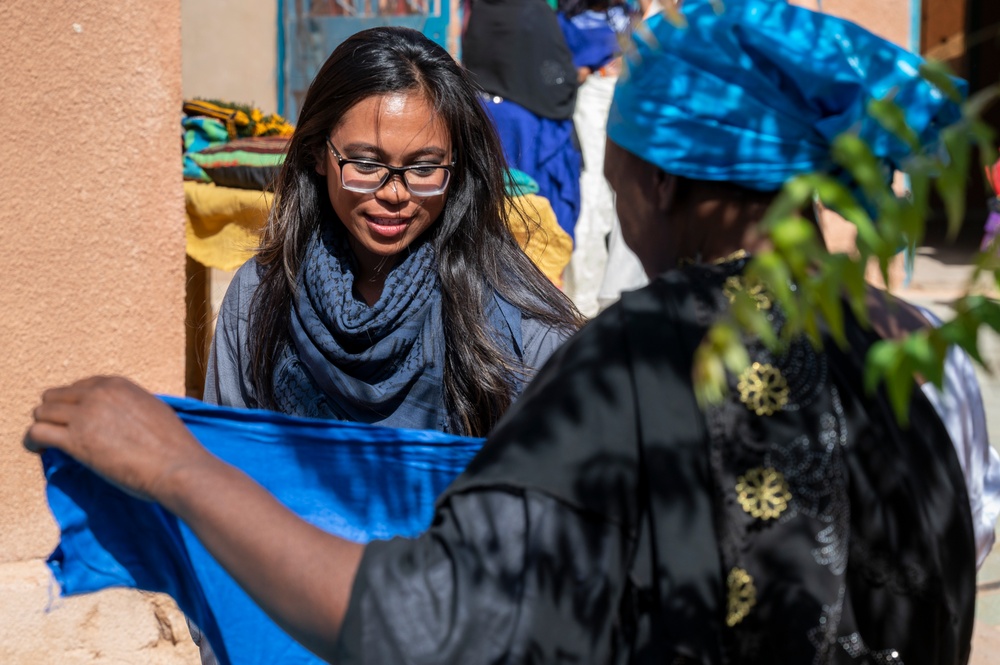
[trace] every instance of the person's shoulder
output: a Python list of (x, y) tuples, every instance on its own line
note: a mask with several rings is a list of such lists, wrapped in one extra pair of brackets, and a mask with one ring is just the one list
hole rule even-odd
[(919, 307), (905, 300), (873, 286), (869, 286), (866, 295), (866, 304), (872, 327), (879, 336), (884, 339), (900, 339), (910, 333), (933, 326), (940, 325), (940, 321), (928, 310)]
[[(668, 301), (679, 303), (687, 299), (697, 292), (704, 296), (704, 292), (711, 290), (709, 286), (698, 279), (687, 271), (680, 269), (672, 269), (657, 276), (641, 288), (623, 292), (615, 305), (626, 313), (618, 316), (624, 316), (628, 313), (645, 312), (653, 311), (664, 317), (675, 316), (676, 308), (665, 306)], [(605, 310), (610, 311), (614, 306)]]
[(529, 349), (545, 340), (554, 341), (560, 343), (571, 337), (574, 331), (564, 326), (555, 325), (534, 317), (523, 315), (521, 322), (522, 334), (524, 342), (525, 348)]
[(246, 320), (249, 314), (249, 308), (253, 295), (260, 285), (260, 267), (256, 259), (252, 258), (238, 268), (234, 273), (221, 304), (219, 315), (219, 320), (225, 325), (236, 325), (237, 321)]
[(234, 274), (231, 287), (235, 286), (241, 293), (252, 294), (260, 284), (260, 277), (261, 267), (255, 258), (252, 258), (239, 267)]

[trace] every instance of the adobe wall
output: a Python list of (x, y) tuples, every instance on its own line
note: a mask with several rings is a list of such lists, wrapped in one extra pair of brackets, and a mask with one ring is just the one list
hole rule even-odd
[[(885, 38), (907, 48), (909, 47), (912, 0), (822, 0), (820, 4), (823, 12), (848, 19)], [(791, 0), (795, 4), (817, 10), (817, 0)]]
[(43, 481), (38, 458), (22, 451), (20, 441), (42, 389), (96, 373), (124, 373), (154, 391), (182, 394), (184, 386), (184, 222), (178, 121), (181, 96), (180, 1), (104, 0), (10, 0), (0, 14), (0, 114), (6, 125), (0, 172), (5, 204), (0, 209), (0, 243), (5, 249), (0, 290), (0, 396), (0, 653), (1, 663), (196, 663), (197, 657), (176, 607), (159, 597), (121, 590), (65, 600), (56, 598), (43, 560), (56, 543), (57, 532), (43, 497)]

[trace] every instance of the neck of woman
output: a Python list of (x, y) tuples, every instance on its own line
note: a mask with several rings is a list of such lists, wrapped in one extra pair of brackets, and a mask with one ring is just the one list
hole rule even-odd
[(356, 297), (364, 302), (369, 306), (373, 306), (379, 299), (382, 293), (388, 273), (396, 263), (394, 257), (384, 257), (367, 254), (359, 256), (356, 252), (357, 269), (353, 285), (353, 290)]
[(682, 262), (709, 263), (718, 262), (743, 253), (753, 254), (772, 249), (771, 241), (762, 230), (760, 224), (773, 200), (773, 194), (740, 190), (735, 196), (729, 188), (723, 191), (710, 187), (686, 193), (683, 201), (670, 216), (669, 224), (676, 229), (675, 237), (664, 257), (672, 268)]

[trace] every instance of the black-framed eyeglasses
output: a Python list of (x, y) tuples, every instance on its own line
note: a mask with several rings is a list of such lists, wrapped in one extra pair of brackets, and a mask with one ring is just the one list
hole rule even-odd
[(400, 176), (409, 192), (414, 195), (424, 197), (442, 194), (446, 191), (454, 163), (438, 165), (428, 164), (419, 164), (397, 167), (370, 160), (360, 159), (349, 159), (342, 156), (333, 145), (328, 137), (326, 141), (340, 168), (342, 185), (347, 190), (359, 193), (373, 193), (381, 189), (391, 177)]

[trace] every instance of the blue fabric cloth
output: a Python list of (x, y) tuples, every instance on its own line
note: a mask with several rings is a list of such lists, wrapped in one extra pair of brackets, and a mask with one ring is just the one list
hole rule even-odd
[(608, 122), (607, 136), (620, 146), (669, 173), (694, 179), (724, 181), (763, 191), (776, 191), (793, 175), (816, 171), (834, 171), (829, 151), (832, 140), (841, 133), (854, 130), (869, 143), (876, 155), (892, 167), (906, 157), (910, 149), (866, 114), (869, 101), (892, 95), (925, 145), (934, 141), (941, 127), (960, 118), (959, 108), (918, 74), (923, 59), (845, 20), (786, 4), (783, 0), (727, 0), (720, 14), (712, 0), (685, 0), (681, 9), (688, 27), (678, 27), (661, 15), (652, 17), (634, 34), (635, 51), (626, 55), (626, 70), (617, 87)]
[[(194, 400), (165, 397), (194, 435), (216, 456), (242, 469), (300, 516), (335, 535), (358, 542), (419, 534), (431, 523), (435, 499), (466, 466), (483, 441), (428, 431), (394, 429), (350, 423), (295, 418), (271, 412), (210, 406)], [(169, 594), (205, 634), (222, 665), (289, 665), (320, 662), (273, 623), (220, 567), (185, 525), (157, 504), (142, 501), (121, 492), (72, 459), (52, 449), (43, 454), (49, 504), (62, 533), (60, 543), (47, 561), (65, 596), (114, 587), (132, 587)]]
[(572, 120), (554, 120), (540, 117), (514, 102), (497, 97), (485, 97), (484, 104), (494, 121), (509, 165), (528, 174), (538, 185), (538, 194), (546, 198), (551, 205), (561, 228), (572, 237), (574, 229), (580, 210), (580, 179), (582, 160), (579, 149), (575, 146), (573, 136), (574, 130)]

